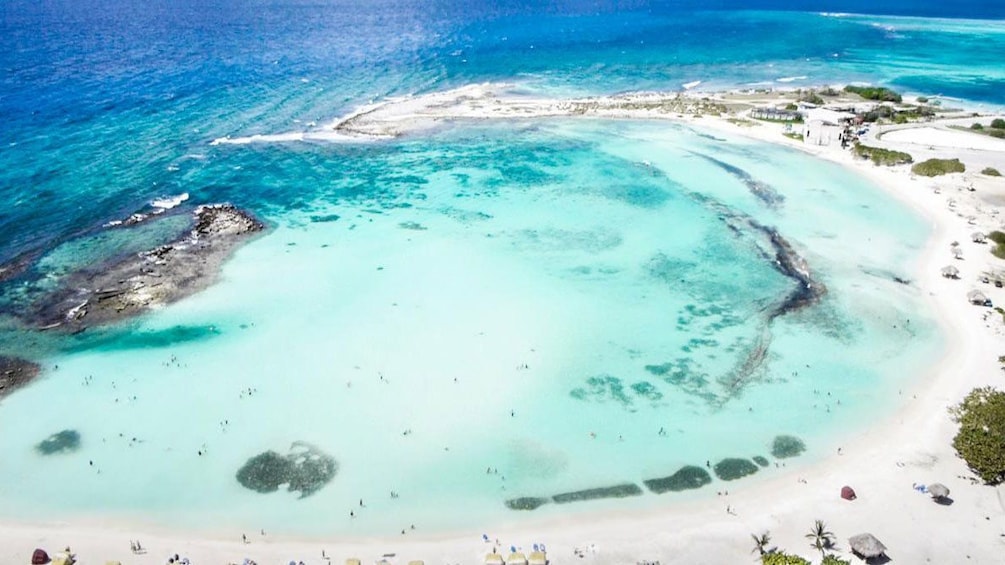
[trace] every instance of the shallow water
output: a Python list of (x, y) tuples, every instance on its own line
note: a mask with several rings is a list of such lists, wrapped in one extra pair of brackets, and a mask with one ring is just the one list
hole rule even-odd
[[(352, 198), (318, 197), (275, 223), (273, 231), (239, 251), (216, 286), (106, 337), (79, 335), (73, 351), (51, 355), (42, 381), (4, 401), (0, 428), (19, 430), (0, 438), (6, 477), (0, 489), (8, 515), (48, 517), (53, 511), (135, 513), (154, 522), (217, 529), (227, 526), (307, 533), (394, 533), (414, 522), (427, 532), (521, 519), (503, 501), (522, 496), (545, 496), (665, 476), (685, 465), (731, 457), (769, 456), (773, 436), (793, 432), (808, 442), (810, 459), (831, 451), (839, 438), (868, 424), (868, 415), (892, 407), (887, 395), (937, 356), (941, 342), (915, 288), (892, 281), (892, 275), (907, 278), (928, 232), (924, 224), (882, 193), (846, 171), (792, 151), (733, 138), (716, 141), (674, 124), (557, 121), (448, 129), (431, 136), (366, 147), (368, 168), (375, 177), (399, 179), (384, 192)], [(285, 453), (295, 440), (311, 443), (335, 458), (340, 468), (332, 483), (306, 499), (284, 491), (265, 495), (241, 488), (234, 476), (247, 459), (267, 450)], [(758, 233), (729, 219), (748, 216), (778, 229), (803, 255), (830, 291), (819, 305), (768, 321), (767, 314), (795, 285), (775, 269)], [(64, 428), (80, 432), (81, 448), (70, 454), (40, 456), (32, 446)], [(785, 200), (774, 210), (752, 195), (746, 183), (702, 155), (727, 163), (775, 189)], [(619, 504), (653, 505), (656, 494), (626, 500), (544, 506), (533, 514), (577, 512)], [(764, 362), (737, 380), (750, 349), (767, 339)], [(295, 148), (300, 158), (335, 148)], [(333, 179), (335, 194), (358, 179)]]
[[(1001, 6), (985, 3), (822, 1), (804, 8), (830, 12), (879, 11), (901, 17), (735, 10), (733, 5), (651, 5), (412, 2), (228, 2), (15, 2), (0, 5), (0, 197), (0, 262), (28, 256), (32, 267), (0, 288), (0, 352), (39, 359), (44, 378), (0, 402), (0, 518), (33, 518), (101, 514), (201, 530), (265, 529), (304, 533), (395, 533), (412, 522), (427, 532), (526, 519), (503, 505), (506, 499), (554, 495), (668, 476), (681, 467), (733, 457), (768, 456), (775, 435), (795, 432), (809, 444), (801, 462), (821, 457), (880, 414), (897, 408), (896, 393), (940, 354), (942, 342), (909, 279), (928, 232), (924, 222), (848, 171), (791, 151), (666, 124), (566, 120), (454, 125), (420, 137), (373, 143), (211, 146), (213, 138), (311, 130), (374, 100), (488, 81), (505, 82), (528, 94), (562, 96), (653, 89), (786, 86), (865, 81), (973, 104), (1003, 105)], [(187, 300), (118, 327), (71, 336), (23, 331), (10, 319), (70, 270), (155, 245), (181, 232), (194, 205), (230, 201), (267, 221), (272, 231), (245, 247), (227, 264), (219, 284)], [(247, 491), (235, 478), (245, 461), (269, 449), (285, 456), (295, 441), (308, 442), (338, 460), (335, 480), (311, 496)], [(773, 267), (770, 247), (751, 221), (777, 228), (830, 291), (819, 305), (772, 318), (795, 284)], [(624, 499), (541, 506), (531, 516), (661, 504), (699, 494), (651, 494)], [(190, 199), (129, 230), (107, 226), (186, 193)], [(77, 450), (42, 456), (35, 445), (65, 429), (80, 433)], [(750, 192), (751, 181), (771, 189), (773, 204)], [(785, 3), (767, 0), (742, 6), (772, 10)], [(925, 15), (985, 18), (968, 20), (918, 18)]]

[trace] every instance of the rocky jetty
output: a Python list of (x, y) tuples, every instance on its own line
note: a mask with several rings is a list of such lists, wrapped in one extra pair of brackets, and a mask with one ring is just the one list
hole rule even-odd
[(35, 379), (40, 374), (40, 369), (39, 365), (33, 362), (18, 358), (12, 357), (0, 356), (0, 400)]
[(215, 282), (222, 264), (229, 258), (239, 245), (264, 228), (263, 224), (249, 214), (229, 204), (199, 206), (194, 213), (194, 225), (190, 231), (177, 239), (148, 251), (116, 259), (104, 264), (69, 275), (57, 291), (41, 301), (30, 315), (30, 323), (44, 329), (58, 328), (67, 331), (79, 331), (91, 326), (106, 324), (136, 315), (153, 308), (177, 301), (203, 289)]

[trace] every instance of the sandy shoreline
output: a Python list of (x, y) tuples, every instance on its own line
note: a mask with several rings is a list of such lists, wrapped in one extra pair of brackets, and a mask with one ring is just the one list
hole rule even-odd
[[(376, 105), (350, 116), (363, 134), (380, 137), (420, 130), (450, 119), (506, 119), (579, 115), (670, 120), (797, 148), (850, 168), (907, 204), (932, 224), (933, 233), (914, 275), (914, 284), (921, 288), (947, 339), (946, 357), (903, 391), (900, 410), (876, 415), (875, 424), (858, 436), (847, 438), (840, 455), (766, 480), (734, 483), (728, 497), (666, 502), (665, 507), (642, 511), (604, 511), (565, 518), (532, 519), (514, 527), (485, 531), (505, 548), (514, 545), (529, 553), (533, 543), (546, 543), (552, 563), (575, 562), (574, 548), (586, 550), (582, 561), (608, 564), (658, 560), (664, 563), (752, 563), (750, 534), (770, 531), (774, 545), (811, 559), (814, 555), (805, 536), (817, 518), (838, 535), (838, 553), (848, 558), (847, 537), (869, 531), (885, 543), (895, 563), (1000, 563), (1005, 550), (1005, 490), (970, 484), (965, 464), (956, 457), (949, 443), (956, 430), (945, 410), (975, 386), (1003, 383), (998, 357), (1005, 344), (1005, 327), (997, 320), (984, 318), (990, 310), (966, 304), (965, 292), (978, 286), (997, 302), (1005, 303), (1005, 291), (975, 283), (978, 274), (999, 265), (985, 246), (970, 242), (970, 233), (999, 228), (995, 202), (1005, 202), (1005, 181), (972, 175), (965, 181), (960, 174), (934, 179), (914, 179), (906, 168), (880, 169), (839, 149), (810, 147), (782, 136), (780, 125), (758, 123), (740, 127), (720, 117), (694, 117), (687, 104), (673, 106), (626, 108), (624, 103), (658, 104), (660, 100), (615, 96), (589, 110), (562, 102), (526, 100), (497, 103), (477, 85), (465, 93), (400, 106)], [(0, 524), (0, 563), (27, 563), (35, 546), (55, 551), (69, 545), (83, 562), (163, 563), (174, 553), (189, 557), (193, 563), (240, 563), (245, 556), (262, 563), (323, 563), (322, 550), (337, 564), (352, 556), (366, 563), (393, 552), (392, 564), (421, 558), (428, 563), (480, 563), (493, 545), (481, 542), (482, 529), (436, 537), (414, 532), (402, 537), (355, 539), (297, 539), (247, 532), (251, 544), (243, 544), (237, 531), (231, 539), (197, 538), (119, 523), (78, 520), (73, 522)], [(911, 488), (914, 483), (944, 482), (952, 491), (953, 505), (941, 506)], [(324, 136), (284, 134), (257, 138), (261, 141), (325, 140)], [(959, 268), (961, 281), (941, 278), (940, 269), (951, 262)], [(838, 497), (842, 485), (853, 485), (860, 497), (852, 503)], [(964, 261), (953, 261), (948, 250), (951, 241), (962, 242)], [(147, 550), (143, 555), (131, 554), (128, 542), (139, 538)], [(347, 136), (338, 121), (329, 130), (331, 138)], [(961, 188), (972, 181), (976, 193)]]

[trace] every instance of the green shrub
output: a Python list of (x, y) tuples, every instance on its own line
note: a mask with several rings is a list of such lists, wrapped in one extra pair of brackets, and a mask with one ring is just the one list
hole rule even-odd
[(782, 553), (767, 553), (761, 557), (762, 565), (811, 565), (811, 562), (797, 555)]
[(804, 93), (800, 93), (798, 99), (801, 101), (806, 102), (812, 104), (819, 105), (824, 104), (825, 101), (812, 90), (810, 90)]
[(1001, 173), (996, 169), (992, 167), (987, 167), (981, 171), (982, 174), (988, 176), (1000, 177)]
[(1005, 129), (1005, 119), (1000, 118), (996, 118), (990, 124), (992, 128), (999, 129)]
[(960, 428), (953, 440), (953, 447), (966, 462), (972, 471), (989, 485), (996, 485), (1005, 480), (1005, 405), (1005, 392), (989, 387), (975, 389), (968, 394), (961, 403), (950, 410), (955, 421), (960, 424)]
[(1005, 259), (1005, 234), (1001, 231), (995, 230), (986, 235), (987, 239), (997, 244), (991, 249), (991, 253), (996, 257), (1001, 259)]
[(984, 129), (983, 125), (975, 122), (970, 127), (970, 129), (979, 131)]
[(993, 129), (988, 132), (988, 136), (989, 135), (996, 138), (1005, 138), (1005, 130), (1001, 129)]
[(789, 103), (785, 106), (785, 110), (792, 111), (798, 110), (798, 105), (794, 103)]
[(919, 96), (918, 98), (917, 96), (917, 102), (921, 104), (924, 104), (929, 102), (929, 100), (928, 98), (923, 96)]
[(861, 158), (872, 160), (875, 165), (893, 166), (903, 164), (909, 164), (913, 162), (913, 158), (907, 153), (869, 146), (858, 143), (854, 147), (853, 151), (855, 155)]
[(866, 122), (875, 122), (884, 118), (889, 119), (893, 117), (896, 113), (891, 107), (882, 105), (864, 114), (863, 119)]
[(821, 565), (851, 565), (850, 561), (839, 558), (833, 555), (828, 555), (821, 561)]
[(902, 102), (902, 96), (894, 91), (883, 87), (863, 87), (848, 85), (843, 89), (847, 92), (853, 93), (858, 95), (865, 99), (871, 100), (895, 102)]
[(931, 177), (938, 176), (950, 173), (965, 172), (965, 165), (957, 159), (938, 159), (934, 158), (915, 164), (911, 169), (913, 173), (923, 176)]

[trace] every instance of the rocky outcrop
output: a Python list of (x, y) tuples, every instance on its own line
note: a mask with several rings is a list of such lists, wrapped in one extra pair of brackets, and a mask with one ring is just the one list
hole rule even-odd
[(33, 362), (18, 358), (12, 357), (0, 356), (0, 400), (35, 379), (40, 374), (40, 369), (39, 365)]
[(222, 265), (240, 244), (264, 229), (264, 225), (249, 214), (229, 204), (199, 206), (194, 213), (194, 226), (188, 233), (171, 242), (151, 250), (117, 259), (96, 267), (70, 274), (57, 291), (40, 301), (29, 316), (30, 323), (43, 329), (57, 328), (66, 331), (80, 331), (89, 326), (106, 324), (136, 315), (153, 308), (177, 301), (207, 287), (215, 281)]

